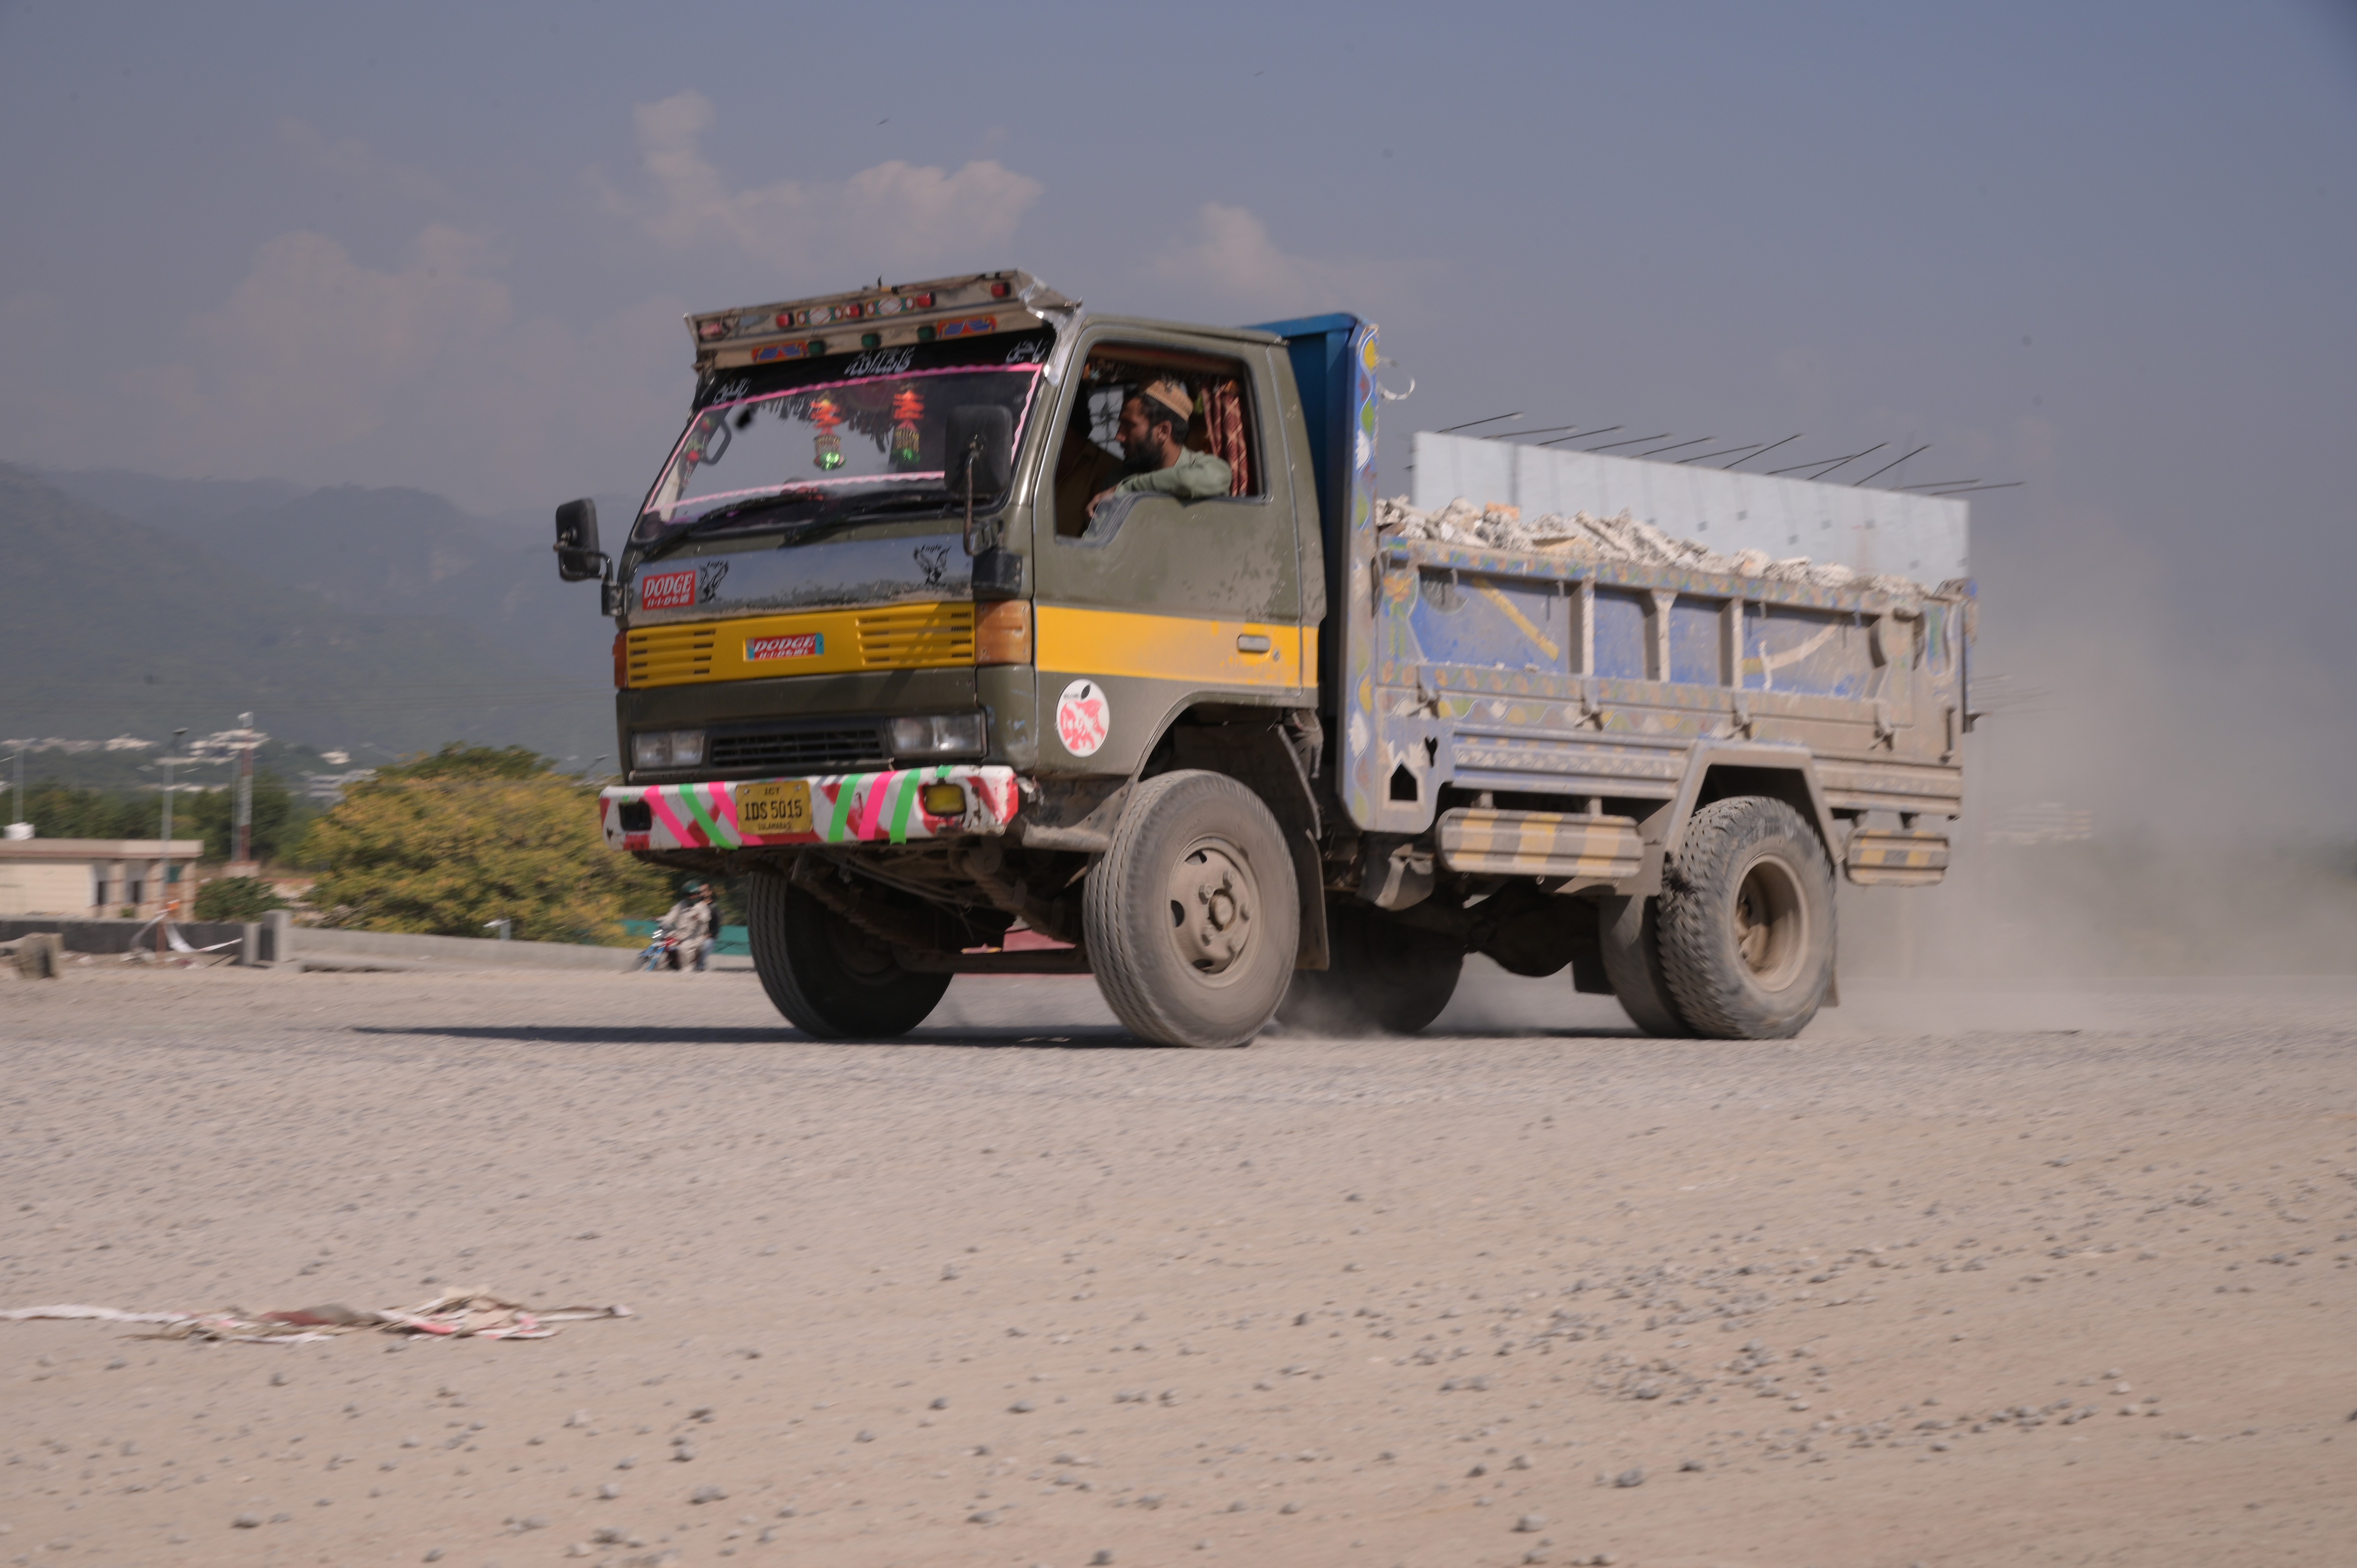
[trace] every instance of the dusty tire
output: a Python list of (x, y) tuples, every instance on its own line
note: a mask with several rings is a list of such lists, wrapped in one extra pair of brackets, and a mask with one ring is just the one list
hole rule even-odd
[(1743, 796), (1717, 801), (1694, 814), (1661, 901), (1660, 940), (1662, 965), (1681, 1016), (1701, 1035), (1735, 1040), (1792, 1037), (1813, 1017), (1831, 982), (1835, 956), (1833, 875), (1818, 837), (1791, 805), (1765, 797)]
[(1146, 779), (1133, 792), (1103, 856), (1087, 875), (1083, 899), (1084, 944), (1102, 994), (1121, 1023), (1143, 1038), (1169, 1045), (1215, 1049), (1246, 1044), (1266, 1025), (1287, 989), (1298, 947), (1298, 909), (1291, 856), (1275, 820), (1258, 798), (1232, 778), (1186, 769)]
[(852, 926), (781, 875), (764, 874), (748, 876), (746, 885), (750, 945), (758, 974), (772, 1004), (798, 1030), (820, 1039), (899, 1036), (921, 1023), (940, 1002), (952, 977), (906, 970), (894, 960), (888, 945)]
[(1689, 1037), (1695, 1032), (1682, 1016), (1663, 971), (1660, 941), (1659, 899), (1651, 897), (1609, 897), (1600, 901), (1598, 939), (1604, 967), (1612, 993), (1637, 1026), (1652, 1036)]
[(1275, 1015), (1288, 1026), (1308, 1033), (1349, 1036), (1375, 1034), (1413, 1035), (1430, 1024), (1447, 1006), (1459, 980), (1464, 956), (1462, 946), (1444, 935), (1405, 923), (1354, 898), (1336, 898), (1328, 904), (1329, 970), (1296, 972)]

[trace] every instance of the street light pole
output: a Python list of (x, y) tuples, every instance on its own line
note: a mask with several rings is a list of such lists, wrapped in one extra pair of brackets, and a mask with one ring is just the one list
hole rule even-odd
[(184, 727), (175, 730), (163, 762), (164, 779), (161, 821), (161, 877), (157, 898), (159, 914), (156, 925), (156, 950), (160, 960), (166, 950), (166, 932), (171, 911), (171, 885), (172, 879), (171, 838), (173, 828), (174, 800), (172, 772), (176, 754), (187, 731)]
[(254, 747), (252, 713), (240, 714), (239, 769), (236, 785), (233, 840), (231, 860), (242, 865), (250, 857), (251, 843), (253, 754)]

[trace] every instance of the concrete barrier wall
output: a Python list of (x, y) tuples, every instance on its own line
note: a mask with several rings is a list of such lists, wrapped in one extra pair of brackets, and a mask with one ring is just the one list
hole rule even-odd
[(321, 929), (289, 925), (283, 928), (285, 950), (274, 956), (324, 967), (343, 964), (360, 968), (371, 960), (400, 966), (562, 968), (617, 972), (632, 968), (639, 950), (627, 948)]
[[(129, 950), (133, 938), (146, 922), (123, 919), (70, 919), (38, 917), (13, 917), (0, 920), (0, 943), (38, 932), (59, 932), (69, 953), (119, 954)], [(235, 922), (175, 922), (175, 928), (190, 946), (199, 948), (240, 940), (245, 928)], [(153, 945), (152, 931), (144, 945)]]
[[(191, 947), (205, 948), (226, 942), (238, 944), (224, 950), (235, 961), (304, 962), (317, 968), (466, 968), (516, 967), (621, 972), (636, 967), (640, 949), (321, 929), (293, 925), (283, 913), (251, 928), (235, 922), (176, 922), (176, 929)], [(59, 932), (67, 952), (108, 955), (125, 953), (145, 923), (137, 920), (10, 918), (0, 920), (0, 943), (38, 932)], [(748, 960), (715, 960), (722, 967), (742, 967)]]

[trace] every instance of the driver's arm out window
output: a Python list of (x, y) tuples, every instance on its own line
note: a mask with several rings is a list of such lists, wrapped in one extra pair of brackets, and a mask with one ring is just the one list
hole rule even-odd
[(1241, 361), (1156, 347), (1109, 345), (1095, 349), (1086, 360), (1065, 430), (1060, 441), (1054, 476), (1056, 532), (1060, 537), (1075, 538), (1088, 530), (1090, 502), (1133, 471), (1116, 435), (1122, 406), (1137, 390), (1157, 380), (1176, 381), (1189, 391), (1195, 406), (1186, 444), (1190, 450), (1211, 454), (1230, 465), (1230, 498), (1257, 498), (1265, 495), (1249, 372)]

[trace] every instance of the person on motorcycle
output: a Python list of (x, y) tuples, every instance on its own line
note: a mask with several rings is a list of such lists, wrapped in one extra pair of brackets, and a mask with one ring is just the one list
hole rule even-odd
[[(691, 962), (695, 972), (705, 972), (718, 925), (714, 891), (708, 883), (690, 883), (682, 897), (657, 925), (657, 937), (670, 939), (669, 961), (673, 967), (686, 969)], [(651, 960), (651, 969), (665, 961), (659, 956)]]

